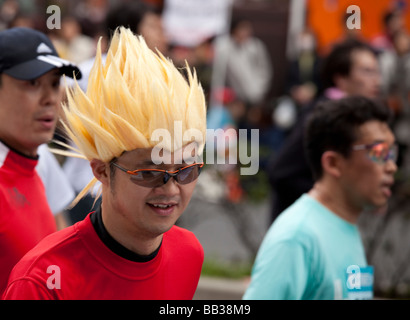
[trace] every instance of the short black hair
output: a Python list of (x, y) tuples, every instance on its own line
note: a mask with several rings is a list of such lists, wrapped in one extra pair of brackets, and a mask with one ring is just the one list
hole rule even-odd
[(335, 100), (328, 100), (320, 102), (312, 111), (307, 120), (305, 130), (305, 138), (304, 143), (307, 160), (311, 168), (314, 180), (318, 180), (322, 177), (323, 173), (321, 162), (321, 158), (324, 152), (329, 150), (338, 152), (346, 158), (350, 156), (353, 143), (358, 139), (358, 130), (360, 126), (369, 121), (376, 120), (389, 124), (392, 119), (392, 113), (390, 108), (379, 101), (370, 99), (362, 96), (353, 96)]
[(393, 9), (393, 10), (388, 11), (384, 14), (383, 19), (383, 25), (386, 27), (388, 27), (389, 23), (397, 17), (401, 17), (399, 16), (402, 15), (401, 11), (397, 9)]
[(130, 29), (134, 33), (139, 34), (139, 27), (143, 19), (147, 13), (153, 13), (159, 15), (161, 14), (161, 11), (152, 5), (148, 3), (141, 1), (131, 1), (127, 2), (123, 2), (113, 7), (108, 11), (105, 21), (105, 30), (107, 34), (109, 40), (117, 27), (123, 26)]
[(231, 35), (235, 33), (239, 27), (240, 26), (245, 23), (249, 23), (252, 25), (251, 21), (248, 19), (241, 16), (236, 16), (232, 17), (229, 29), (229, 32)]
[(328, 55), (324, 59), (321, 71), (321, 77), (323, 82), (324, 88), (335, 87), (334, 78), (337, 75), (343, 76), (347, 76), (350, 74), (353, 62), (352, 59), (352, 53), (356, 51), (367, 51), (373, 54), (377, 59), (377, 53), (375, 49), (365, 42), (355, 39), (349, 39), (342, 42), (336, 44)]

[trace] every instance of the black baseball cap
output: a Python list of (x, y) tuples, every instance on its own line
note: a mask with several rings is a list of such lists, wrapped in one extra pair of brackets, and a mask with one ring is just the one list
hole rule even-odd
[(0, 31), (0, 73), (4, 73), (14, 78), (22, 80), (29, 80), (36, 79), (54, 68), (58, 68), (65, 75), (72, 78), (81, 79), (81, 73), (78, 67), (74, 64), (64, 59), (60, 58), (50, 39), (43, 33), (34, 29), (23, 27), (16, 27)]

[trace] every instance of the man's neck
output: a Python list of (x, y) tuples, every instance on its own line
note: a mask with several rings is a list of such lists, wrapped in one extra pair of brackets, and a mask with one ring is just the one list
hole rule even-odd
[(336, 190), (332, 190), (332, 188), (329, 188), (320, 182), (316, 182), (312, 189), (307, 193), (312, 197), (332, 212), (341, 218), (352, 224), (356, 224), (360, 214), (362, 211), (361, 209), (352, 205), (347, 202), (345, 197)]
[(101, 215), (102, 223), (105, 229), (111, 238), (126, 249), (138, 255), (143, 256), (149, 256), (156, 252), (159, 248), (161, 244), (162, 240), (162, 235), (155, 237), (145, 237), (140, 234), (136, 232), (131, 235), (125, 230), (119, 228), (117, 223), (112, 223), (111, 218), (112, 218), (108, 213), (102, 202), (101, 209), (102, 210)]
[(22, 147), (18, 144), (10, 143), (4, 139), (1, 139), (0, 137), (0, 142), (1, 142), (11, 150), (16, 153), (22, 156), (32, 159), (36, 160), (39, 158), (38, 155), (38, 148), (36, 147), (31, 149), (27, 149)]

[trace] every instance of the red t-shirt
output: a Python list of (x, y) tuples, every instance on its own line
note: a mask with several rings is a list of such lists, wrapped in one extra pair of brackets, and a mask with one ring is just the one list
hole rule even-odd
[(36, 299), (115, 300), (138, 299), (161, 300), (192, 299), (197, 287), (203, 262), (203, 248), (193, 233), (180, 227), (174, 226), (163, 235), (162, 243), (157, 255), (151, 260), (147, 262), (136, 262), (120, 257), (108, 248), (98, 236), (91, 222), (90, 213), (84, 220), (45, 238), (16, 265), (11, 274), (8, 286), (2, 299)]
[(57, 230), (55, 220), (47, 202), (44, 186), (35, 169), (38, 161), (16, 153), (0, 142), (0, 295), (2, 294), (6, 286), (9, 274), (12, 269), (17, 262), (44, 237)]

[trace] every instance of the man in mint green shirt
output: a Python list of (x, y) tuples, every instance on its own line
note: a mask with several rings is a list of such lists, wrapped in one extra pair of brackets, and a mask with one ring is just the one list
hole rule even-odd
[(390, 113), (388, 107), (363, 97), (349, 97), (343, 99), (326, 101), (316, 107), (307, 124), (305, 136), (305, 149), (315, 180), (313, 188), (307, 193), (303, 195), (277, 218), (268, 231), (261, 245), (254, 264), (250, 284), (242, 299), (300, 300), (373, 299), (373, 268), (367, 264), (363, 245), (357, 224), (357, 220), (364, 209), (379, 208), (387, 205), (396, 170), (397, 149), (394, 136), (389, 127)]

